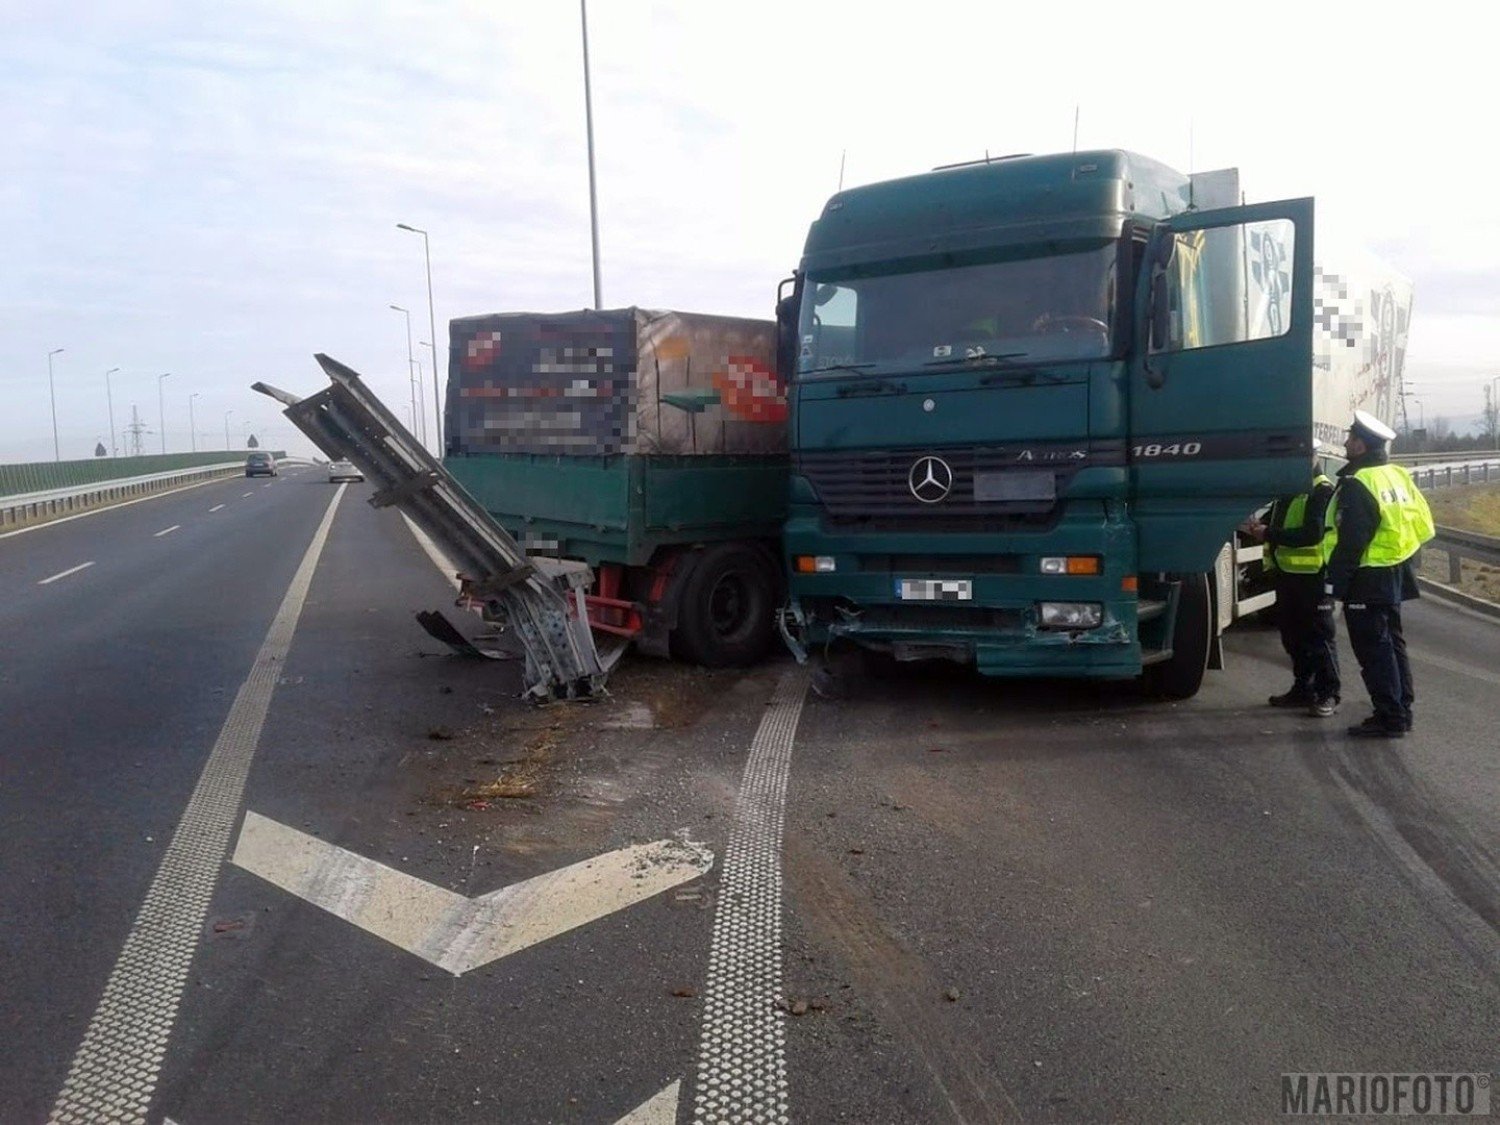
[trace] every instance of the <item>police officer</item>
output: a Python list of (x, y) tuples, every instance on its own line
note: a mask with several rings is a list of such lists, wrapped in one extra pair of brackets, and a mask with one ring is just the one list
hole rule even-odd
[(1269, 697), (1268, 703), (1277, 707), (1303, 707), (1313, 716), (1326, 717), (1334, 713), (1340, 699), (1340, 680), (1332, 602), (1324, 598), (1325, 566), (1337, 535), (1325, 518), (1335, 487), (1318, 460), (1314, 461), (1311, 488), (1306, 492), (1278, 500), (1272, 508), (1264, 529), (1266, 566), (1274, 572), (1277, 621), (1284, 649), (1292, 661), (1293, 685), (1287, 692)]
[(1351, 737), (1400, 738), (1412, 729), (1413, 683), (1401, 624), (1401, 602), (1419, 596), (1411, 559), (1434, 532), (1430, 509), (1405, 468), (1390, 463), (1386, 444), (1396, 436), (1388, 426), (1365, 411), (1356, 411), (1345, 445), (1349, 463), (1341, 470), (1328, 517), (1337, 530), (1337, 540), (1329, 560), (1324, 591), (1328, 600), (1343, 600), (1346, 626), (1375, 714), (1347, 730)]

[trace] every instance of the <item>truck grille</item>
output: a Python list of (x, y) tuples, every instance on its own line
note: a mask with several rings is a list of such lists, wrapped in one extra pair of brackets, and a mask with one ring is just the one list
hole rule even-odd
[(1025, 623), (1023, 611), (1016, 609), (970, 608), (930, 605), (873, 606), (864, 610), (858, 617), (859, 626), (868, 630), (917, 630), (940, 629), (971, 630), (1021, 630)]
[[(810, 481), (829, 515), (836, 518), (859, 516), (909, 519), (923, 523), (978, 516), (1046, 515), (1057, 506), (1053, 498), (978, 499), (975, 490), (976, 475), (984, 474), (992, 493), (997, 483), (1026, 480), (1033, 481), (1052, 474), (1052, 494), (1060, 494), (1070, 478), (1083, 466), (1125, 463), (1122, 442), (1079, 442), (981, 447), (848, 451), (802, 451), (794, 456), (794, 470)], [(941, 458), (952, 470), (951, 490), (941, 500), (927, 504), (916, 498), (910, 486), (913, 465), (926, 456)]]

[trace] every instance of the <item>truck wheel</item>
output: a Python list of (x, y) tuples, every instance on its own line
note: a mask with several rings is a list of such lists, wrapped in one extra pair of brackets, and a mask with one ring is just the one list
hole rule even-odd
[(686, 578), (678, 613), (678, 625), (672, 637), (683, 658), (709, 668), (749, 666), (764, 657), (774, 641), (775, 579), (761, 552), (748, 544), (719, 543), (706, 549)]
[(1182, 575), (1179, 602), (1172, 641), (1173, 655), (1167, 660), (1147, 667), (1144, 672), (1144, 685), (1148, 693), (1158, 698), (1171, 699), (1186, 699), (1196, 695), (1201, 686), (1207, 666), (1214, 624), (1207, 576), (1200, 574)]

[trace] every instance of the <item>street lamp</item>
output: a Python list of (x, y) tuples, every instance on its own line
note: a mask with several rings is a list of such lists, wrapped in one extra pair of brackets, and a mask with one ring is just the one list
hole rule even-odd
[(54, 461), (60, 461), (60, 450), (58, 438), (57, 422), (55, 400), (55, 390), (53, 376), (53, 356), (62, 353), (66, 349), (61, 347), (48, 352), (49, 383), (49, 396), (51, 401), (52, 424), (54, 439)]
[(233, 412), (232, 409), (225, 412), (224, 419), (225, 447), (226, 451), (231, 450), (229, 427), (229, 417)]
[(592, 112), (587, 26), (586, 0), (580, 0), (582, 32), (587, 144), (590, 198), (594, 299), (595, 310), (602, 308), (599, 256), (599, 236)]
[(435, 351), (435, 342), (436, 338), (429, 237), (427, 231), (404, 223), (398, 223), (396, 228), (419, 234), (423, 237), (429, 307), (430, 332), (433, 347), (434, 399), (436, 448), (435, 453), (441, 459), (444, 449), (442, 408), (439, 393), (439, 381), (436, 374), (437, 366)]
[(170, 377), (170, 373), (158, 375), (158, 388), (161, 449), (162, 454), (165, 455), (166, 451), (164, 410), (163, 387), (164, 378)]
[[(417, 400), (420, 405), (424, 400), (423, 366), (420, 361), (413, 359), (413, 370)], [(421, 440), (425, 446), (427, 442), (427, 432), (424, 407), (421, 411), (419, 427), (421, 432)]]
[[(417, 402), (415, 384), (413, 380), (413, 367), (414, 361), (409, 311), (403, 307), (392, 304), (388, 308), (402, 313), (405, 318), (408, 348), (408, 375), (409, 391), (412, 399), (413, 417), (417, 415)], [(421, 427), (414, 425), (413, 430), (413, 437), (418, 436), (418, 431)], [(425, 410), (422, 416), (425, 420)]]
[(111, 437), (110, 448), (112, 457), (118, 455), (118, 448), (116, 444), (116, 433), (113, 413), (112, 396), (112, 389), (110, 381), (110, 376), (121, 369), (114, 367), (105, 372)]
[(189, 395), (190, 429), (190, 436), (192, 452), (196, 453), (196, 434), (194, 413), (193, 406), (193, 399), (199, 396), (199, 392), (195, 392)]

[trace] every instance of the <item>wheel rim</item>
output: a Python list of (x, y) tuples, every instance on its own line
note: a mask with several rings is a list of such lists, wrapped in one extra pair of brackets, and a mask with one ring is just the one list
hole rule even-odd
[(740, 571), (729, 571), (718, 578), (709, 596), (709, 619), (716, 636), (722, 639), (730, 637), (743, 630), (748, 618), (748, 608), (752, 599), (745, 576)]

